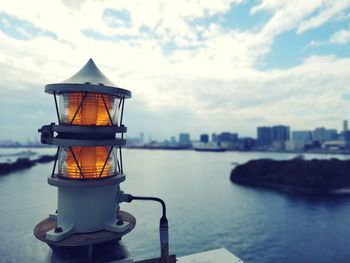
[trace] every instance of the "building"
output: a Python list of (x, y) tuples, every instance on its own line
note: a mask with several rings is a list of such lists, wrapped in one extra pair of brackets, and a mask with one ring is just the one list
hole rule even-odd
[(208, 143), (209, 141), (209, 135), (207, 134), (201, 134), (200, 137), (200, 142), (204, 143)]
[(217, 135), (216, 139), (218, 143), (236, 143), (238, 140), (238, 135), (237, 133), (223, 132), (221, 134)]
[(190, 134), (188, 133), (180, 133), (179, 136), (179, 144), (182, 145), (190, 145), (191, 143), (190, 138)]
[(317, 127), (313, 132), (313, 140), (316, 141), (322, 142), (326, 141), (337, 140), (338, 138), (338, 134), (336, 129), (327, 129), (323, 127)]
[(308, 143), (307, 145), (304, 141), (296, 140), (297, 141), (291, 140), (293, 141), (286, 141), (285, 148), (285, 150), (290, 151), (301, 151), (305, 150), (308, 145)]
[(272, 128), (270, 127), (257, 127), (257, 145), (260, 146), (270, 146), (272, 143)]
[(323, 127), (320, 127), (316, 128), (313, 132), (313, 140), (317, 141), (322, 142), (325, 140), (325, 128)]
[(312, 142), (313, 138), (312, 137), (312, 131), (305, 130), (303, 131), (293, 131), (292, 134), (292, 141), (297, 141), (307, 143)]
[(216, 143), (221, 147), (227, 149), (235, 149), (238, 141), (238, 135), (237, 133), (223, 132), (216, 136)]
[(322, 143), (322, 148), (329, 150), (343, 150), (347, 148), (347, 144), (346, 141), (324, 141), (326, 142)]
[(348, 122), (349, 121), (345, 120), (343, 122), (343, 131), (344, 133), (348, 131)]
[(312, 144), (313, 139), (312, 136), (312, 131), (305, 130), (303, 131), (293, 131), (292, 134), (292, 141), (288, 144), (287, 145), (287, 150), (291, 150), (292, 151), (296, 150), (297, 151), (303, 150), (307, 147), (305, 146)]
[(337, 140), (338, 138), (338, 133), (336, 129), (326, 129), (325, 132), (325, 139), (326, 141)]
[(272, 140), (273, 142), (278, 141), (289, 141), (290, 139), (290, 127), (288, 126), (281, 125), (277, 125), (272, 127)]
[(349, 142), (350, 142), (350, 131), (343, 131), (343, 135), (342, 133), (343, 137), (343, 140)]
[(238, 138), (238, 142), (236, 144), (236, 149), (239, 150), (250, 150), (254, 147), (255, 147), (256, 142), (257, 141), (252, 138), (248, 137), (244, 137), (242, 138)]

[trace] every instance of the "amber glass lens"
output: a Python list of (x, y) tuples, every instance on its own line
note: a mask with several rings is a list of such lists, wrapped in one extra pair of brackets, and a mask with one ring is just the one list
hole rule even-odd
[[(109, 119), (108, 114), (105, 107), (102, 96), (99, 94), (88, 93), (86, 96), (82, 105), (75, 118), (73, 123), (79, 125), (109, 125)], [(79, 93), (70, 93), (68, 101), (68, 111), (69, 109), (68, 117), (68, 121), (71, 122), (85, 94)], [(104, 95), (104, 99), (106, 103), (107, 108), (109, 111), (111, 110), (109, 97), (105, 96)]]
[(115, 126), (118, 120), (118, 110), (117, 110), (119, 101), (116, 97), (95, 93), (83, 93), (65, 93), (60, 96), (60, 114), (61, 122), (65, 124), (82, 125), (109, 125), (111, 124), (108, 113), (108, 111)]
[[(66, 177), (73, 178), (82, 178), (81, 173), (82, 172), (84, 178), (97, 178), (101, 176), (102, 177), (108, 176), (109, 174), (111, 160), (109, 157), (101, 175), (102, 169), (107, 158), (108, 157), (109, 147), (72, 147), (73, 154), (71, 151), (67, 151), (67, 154), (65, 162), (65, 173)], [(77, 161), (74, 160), (73, 152)], [(78, 162), (80, 167), (81, 171), (80, 171), (77, 163)]]

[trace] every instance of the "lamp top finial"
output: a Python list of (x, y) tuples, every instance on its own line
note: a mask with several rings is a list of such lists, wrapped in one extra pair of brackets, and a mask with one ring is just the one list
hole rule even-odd
[(90, 58), (86, 64), (74, 75), (68, 79), (62, 82), (64, 83), (77, 84), (85, 84), (87, 83), (95, 85), (99, 85), (104, 84), (102, 85), (113, 87), (118, 87), (106, 77), (95, 64), (92, 58)]

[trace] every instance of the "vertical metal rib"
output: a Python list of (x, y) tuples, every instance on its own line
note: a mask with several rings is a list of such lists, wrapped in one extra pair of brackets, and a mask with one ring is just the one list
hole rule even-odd
[(85, 93), (76, 111), (72, 119), (70, 124), (73, 124), (73, 122), (80, 109), (81, 108), (86, 97), (88, 93), (89, 92), (85, 92)]
[(122, 126), (123, 117), (124, 107), (124, 102), (125, 98), (123, 96), (122, 101), (121, 112), (120, 125), (118, 126)]
[(81, 177), (84, 178), (84, 175), (80, 166), (77, 159), (71, 146), (69, 146), (69, 148), (72, 154), (77, 166), (79, 170), (80, 174)]
[(106, 110), (111, 124), (113, 126), (114, 125), (109, 111), (107, 105), (105, 101), (104, 96), (105, 95), (101, 94), (102, 99)]
[(55, 158), (54, 164), (51, 177), (53, 178), (54, 176), (55, 171), (58, 158), (58, 154), (60, 149), (60, 145), (59, 147), (58, 145), (56, 153)]
[(106, 159), (103, 166), (99, 176), (100, 178), (102, 175), (104, 170), (108, 160), (109, 160), (110, 155), (114, 147), (115, 146), (111, 146), (110, 151), (109, 151)]
[(117, 165), (119, 174), (121, 171), (119, 161), (117, 158)]
[(121, 173), (122, 175), (123, 173), (123, 168), (122, 159), (122, 155), (121, 146), (119, 146), (119, 151), (120, 159)]
[[(122, 101), (121, 112), (120, 125), (119, 125), (121, 128), (123, 119), (124, 107), (124, 103), (125, 99), (123, 96)], [(121, 139), (125, 138), (124, 137), (124, 133), (122, 131), (121, 135)]]
[(56, 110), (57, 117), (58, 119), (58, 123), (61, 124), (61, 122), (59, 112), (57, 100), (56, 96), (56, 92), (52, 93), (54, 94), (54, 98)]

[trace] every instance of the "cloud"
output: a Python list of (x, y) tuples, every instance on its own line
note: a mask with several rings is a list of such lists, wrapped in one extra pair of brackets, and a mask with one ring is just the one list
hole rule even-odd
[(310, 15), (322, 5), (322, 0), (304, 1), (298, 1), (288, 0), (284, 1), (266, 0), (262, 0), (261, 3), (255, 6), (251, 9), (251, 13), (254, 14), (258, 12), (266, 11), (272, 14), (270, 21), (265, 25), (263, 30), (266, 34), (270, 34), (274, 36), (284, 31), (292, 29), (296, 27), (302, 22), (304, 18)]
[(298, 28), (298, 33), (301, 33), (306, 31), (312, 29), (316, 28), (322, 25), (331, 20), (335, 20), (341, 16), (344, 15), (345, 10), (347, 10), (350, 6), (350, 2), (346, 1), (323, 1), (319, 12), (316, 16), (312, 16), (312, 17), (306, 20), (301, 22)]
[(350, 30), (341, 30), (333, 34), (329, 41), (332, 44), (337, 44), (342, 45), (346, 44), (350, 42)]
[[(320, 16), (327, 10), (336, 9), (338, 14), (345, 10), (345, 5), (341, 8), (331, 2), (317, 1), (278, 1), (264, 0), (256, 5), (252, 1), (250, 13), (268, 12), (272, 17), (260, 27), (248, 31), (222, 26), (219, 20), (208, 20), (207, 26), (193, 23), (195, 19), (205, 20), (214, 15), (226, 14), (242, 1), (128, 1), (75, 1), (50, 1), (38, 0), (30, 3), (15, 0), (6, 2), (6, 9), (0, 9), (2, 21), (8, 30), (0, 29), (0, 69), (2, 73), (2, 82), (0, 88), (2, 107), (13, 107), (14, 115), (20, 115), (19, 119), (28, 129), (28, 134), (36, 134), (36, 129), (41, 125), (55, 120), (54, 105), (49, 95), (43, 93), (44, 84), (59, 82), (73, 75), (91, 56), (107, 77), (121, 87), (132, 90), (134, 96), (126, 105), (126, 122), (131, 136), (143, 131), (163, 138), (181, 131), (191, 132), (196, 137), (202, 130), (206, 132), (228, 130), (236, 131), (245, 135), (255, 135), (256, 125), (283, 123), (302, 128), (312, 128), (322, 116), (333, 116), (335, 121), (327, 121), (326, 125), (337, 125), (337, 120), (346, 116), (346, 103), (340, 94), (349, 93), (349, 58), (331, 56), (307, 56), (300, 65), (287, 69), (258, 70), (257, 65), (270, 51), (277, 35), (289, 30), (301, 30), (306, 34), (308, 30), (333, 19), (334, 11), (329, 19), (322, 22), (312, 22), (312, 18)], [(0, 128), (1, 136), (12, 134), (17, 138), (25, 138), (22, 133), (10, 131), (18, 129), (18, 123), (7, 117), (9, 110), (1, 110), (0, 118), (6, 120), (6, 126)], [(348, 40), (346, 32), (334, 34), (334, 43), (344, 43)], [(16, 30), (28, 37), (21, 39), (13, 35)]]
[(318, 47), (333, 45), (345, 45), (350, 42), (350, 30), (340, 30), (332, 34), (330, 38), (324, 41), (316, 41), (314, 40), (310, 41), (308, 45), (306, 46), (307, 48)]

